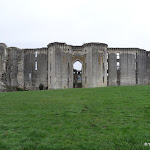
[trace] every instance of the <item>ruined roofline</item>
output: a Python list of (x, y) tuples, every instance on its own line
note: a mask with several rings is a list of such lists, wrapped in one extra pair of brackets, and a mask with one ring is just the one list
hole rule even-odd
[(78, 49), (82, 49), (82, 46), (75, 46), (69, 45), (71, 46), (73, 50)]
[(109, 50), (140, 50), (149, 52), (147, 50), (135, 47), (116, 47), (118, 48), (114, 47), (108, 47), (108, 45), (104, 43), (94, 42), (84, 43), (86, 44), (80, 45), (69, 45), (63, 42), (53, 42), (51, 43), (50, 43), (46, 46), (48, 47), (34, 48), (26, 48), (10, 47), (6, 47), (8, 46), (4, 43), (0, 43), (0, 47), (1, 46), (5, 48), (9, 48), (23, 50), (48, 50), (49, 47), (52, 46), (56, 45), (61, 46), (68, 46), (72, 47), (73, 50), (77, 49), (81, 49), (87, 46), (106, 46), (109, 52)]
[(18, 49), (22, 50), (20, 48), (16, 47), (9, 47), (7, 48), (13, 49), (17, 49), (18, 51)]
[(7, 45), (4, 43), (0, 43), (0, 46), (7, 48)]
[(79, 48), (87, 46), (104, 46), (108, 47), (108, 45), (104, 43), (94, 42), (92, 42), (86, 43), (80, 46), (69, 45), (65, 43), (59, 42), (52, 42), (54, 43), (50, 43), (46, 46), (48, 47), (56, 45), (59, 46), (70, 46), (74, 48)]
[(29, 49), (31, 48), (21, 49), (24, 50), (35, 50), (33, 51), (42, 50), (48, 50), (48, 48), (47, 47), (43, 47), (41, 48), (37, 48)]
[(58, 42), (52, 42), (54, 43), (50, 43), (46, 46), (48, 47), (57, 45), (62, 46), (67, 46), (67, 44), (66, 43)]
[(108, 47), (108, 45), (104, 43), (94, 42), (89, 42), (91, 43), (86, 43), (82, 45), (83, 47), (88, 46), (104, 46)]
[(82, 48), (86, 46), (104, 46), (108, 47), (108, 45), (104, 43), (94, 42), (89, 42), (91, 43), (86, 43), (80, 46), (81, 45), (77, 46), (79, 45), (68, 45), (71, 46), (74, 48)]
[(134, 47), (130, 48), (125, 47), (123, 48), (116, 48), (108, 47), (107, 50), (138, 50), (147, 51), (145, 49), (135, 48)]

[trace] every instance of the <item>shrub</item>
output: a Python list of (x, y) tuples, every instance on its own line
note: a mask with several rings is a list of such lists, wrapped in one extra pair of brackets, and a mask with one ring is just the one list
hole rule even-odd
[(44, 85), (41, 83), (40, 82), (39, 89), (42, 90), (44, 89)]
[(25, 88), (21, 88), (17, 86), (11, 86), (5, 85), (7, 86), (4, 86), (6, 92), (10, 92), (21, 91), (26, 91), (26, 89)]

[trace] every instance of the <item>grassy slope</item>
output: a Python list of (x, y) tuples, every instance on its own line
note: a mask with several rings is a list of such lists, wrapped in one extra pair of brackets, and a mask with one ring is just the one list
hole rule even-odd
[(54, 90), (48, 91), (19, 92), (9, 93), (0, 93), (0, 150), (35, 150), (65, 149), (63, 150), (72, 149), (104, 149), (102, 150), (109, 149), (111, 150), (116, 149), (141, 149), (148, 149), (150, 146), (145, 147), (144, 142), (150, 142), (150, 86), (131, 86), (129, 87), (109, 87), (103, 88), (81, 89)]

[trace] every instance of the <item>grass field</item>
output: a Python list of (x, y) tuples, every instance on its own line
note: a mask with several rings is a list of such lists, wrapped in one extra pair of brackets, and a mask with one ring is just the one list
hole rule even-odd
[(103, 88), (81, 89), (54, 90), (42, 91), (22, 92), (0, 93), (0, 150), (89, 150), (94, 150), (98, 149), (107, 150), (120, 150), (135, 150), (150, 149), (150, 146), (144, 146), (144, 143), (150, 143), (150, 86), (131, 86), (129, 87), (107, 87)]

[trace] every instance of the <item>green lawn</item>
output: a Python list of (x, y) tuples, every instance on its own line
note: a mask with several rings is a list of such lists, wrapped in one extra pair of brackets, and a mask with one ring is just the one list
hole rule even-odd
[(144, 146), (144, 143), (150, 143), (150, 86), (132, 86), (128, 87), (108, 87), (102, 88), (80, 89), (54, 90), (41, 91), (23, 92), (0, 93), (0, 150), (89, 150), (98, 150), (96, 149), (109, 150), (135, 150), (150, 149), (150, 146)]

